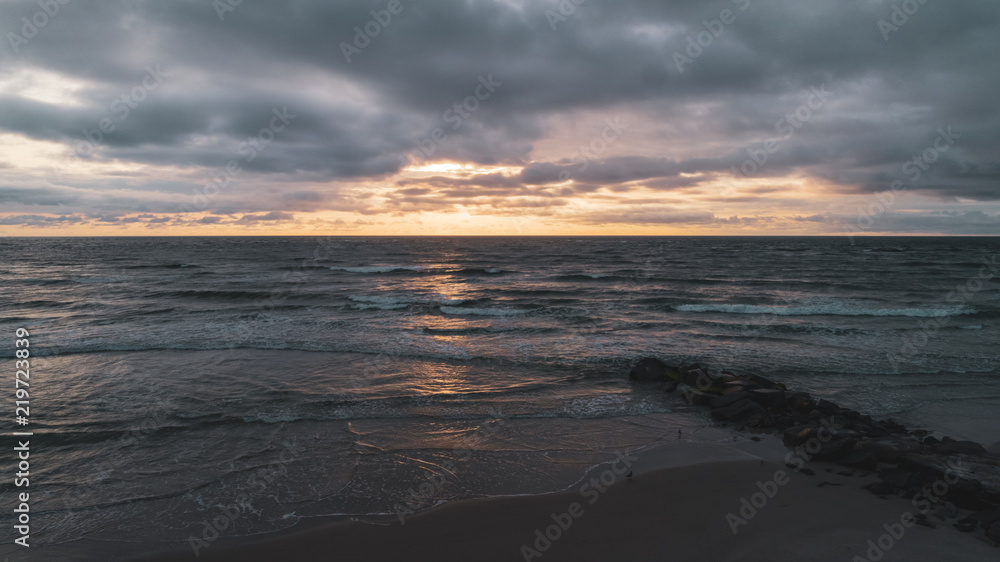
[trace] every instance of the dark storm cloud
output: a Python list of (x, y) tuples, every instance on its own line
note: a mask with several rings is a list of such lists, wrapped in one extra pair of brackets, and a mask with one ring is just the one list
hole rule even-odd
[[(939, 127), (951, 127), (962, 137), (907, 189), (942, 199), (1000, 200), (1000, 114), (995, 99), (1000, 76), (1000, 4), (985, 0), (928, 1), (898, 29), (887, 33), (878, 20), (890, 20), (894, 2), (873, 0), (836, 3), (796, 0), (661, 1), (655, 0), (585, 2), (563, 20), (550, 18), (559, 1), (446, 0), (403, 1), (403, 9), (347, 62), (343, 49), (387, 2), (380, 0), (357, 2), (245, 2), (220, 18), (210, 1), (120, 1), (71, 2), (15, 51), (10, 33), (22, 34), (22, 19), (40, 10), (36, 1), (5, 2), (0, 74), (44, 69), (84, 83), (72, 104), (47, 103), (10, 92), (0, 95), (0, 130), (65, 144), (86, 160), (158, 164), (207, 175), (235, 157), (247, 174), (238, 178), (245, 195), (239, 204), (221, 197), (208, 210), (251, 213), (335, 208), (335, 197), (301, 188), (297, 183), (382, 178), (399, 170), (405, 159), (452, 159), (526, 166), (519, 175), (494, 175), (452, 184), (438, 177), (422, 186), (401, 185), (399, 204), (433, 206), (419, 188), (452, 189), (451, 197), (572, 195), (604, 188), (621, 191), (636, 186), (673, 191), (728, 175), (779, 133), (780, 121), (808, 102), (811, 87), (826, 87), (831, 98), (810, 114), (748, 178), (776, 177), (795, 172), (821, 179), (840, 193), (881, 192), (893, 181), (910, 179), (904, 165), (932, 145)], [(593, 157), (584, 168), (568, 153), (549, 162), (532, 161), (531, 150), (553, 130), (552, 116), (578, 111), (611, 115), (628, 112), (659, 128), (660, 155)], [(23, 206), (65, 204), (119, 211), (169, 212), (179, 208), (171, 197), (205, 181), (184, 180), (128, 187), (150, 197), (121, 196), (105, 186), (39, 186), (31, 191), (0, 189), (0, 201)], [(689, 42), (726, 8), (736, 17), (680, 70), (674, 53), (688, 54)], [(495, 86), (471, 109), (454, 106), (481, 92), (484, 81)], [(295, 115), (280, 131), (272, 128), (274, 110)], [(86, 141), (106, 118), (116, 129)], [(428, 157), (417, 147), (430, 142), (434, 153)], [(430, 140), (437, 127), (446, 135), (440, 142)], [(557, 187), (568, 175), (574, 183)]]

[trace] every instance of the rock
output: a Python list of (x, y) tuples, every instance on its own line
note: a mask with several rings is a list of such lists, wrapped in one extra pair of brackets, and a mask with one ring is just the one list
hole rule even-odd
[(945, 521), (954, 518), (950, 511), (943, 507), (939, 507), (935, 510), (934, 515), (937, 519), (941, 521)]
[(969, 518), (975, 521), (986, 530), (992, 523), (1000, 521), (1000, 508), (995, 508), (977, 512), (971, 515)]
[(629, 374), (629, 379), (639, 381), (661, 381), (666, 378), (665, 371), (666, 365), (660, 360), (653, 358), (643, 358), (632, 368)]
[(754, 401), (767, 408), (778, 410), (784, 410), (787, 406), (787, 402), (784, 391), (776, 389), (756, 389), (749, 392), (754, 397)]
[(779, 429), (784, 429), (797, 424), (796, 420), (792, 416), (785, 414), (779, 414), (774, 416), (774, 421), (775, 427)]
[(878, 464), (878, 460), (875, 455), (870, 450), (856, 449), (849, 452), (837, 462), (841, 465), (869, 470), (875, 470)]
[(789, 408), (797, 410), (803, 410), (808, 411), (815, 408), (815, 403), (809, 394), (804, 392), (787, 392), (786, 397)]
[(926, 519), (916, 519), (915, 522), (918, 525), (933, 529), (937, 526), (932, 522)]
[(738, 380), (732, 381), (724, 382), (722, 386), (728, 388), (738, 389), (745, 390), (750, 390), (758, 388), (755, 384), (749, 381), (745, 380)]
[(935, 453), (943, 455), (952, 455), (961, 454), (973, 456), (987, 456), (989, 453), (983, 446), (977, 443), (969, 441), (958, 441), (945, 437), (940, 443), (933, 448)]
[(898, 434), (906, 434), (907, 430), (904, 426), (898, 423), (891, 419), (880, 420), (879, 425), (880, 425), (891, 433)]
[(820, 426), (814, 424), (805, 424), (789, 427), (783, 431), (783, 444), (790, 448), (793, 448), (806, 442)]
[(812, 470), (808, 468), (803, 468), (799, 470), (800, 473), (809, 476), (814, 476), (815, 472)]
[(982, 488), (980, 482), (964, 479), (960, 479), (953, 484), (949, 484), (948, 491), (944, 497), (950, 502), (961, 508), (976, 511), (989, 509), (995, 506), (984, 499)]
[[(903, 455), (910, 453), (919, 453), (920, 449), (920, 444), (913, 440), (895, 436), (888, 435), (881, 438), (873, 439), (860, 443), (858, 448), (869, 451), (876, 457), (879, 462), (888, 463), (897, 463)], [(864, 432), (860, 427), (859, 431)]]
[(659, 388), (661, 391), (668, 392), (674, 392), (678, 387), (678, 382), (672, 380), (667, 382), (662, 383)]
[(757, 387), (766, 389), (787, 390), (784, 384), (775, 383), (763, 377), (754, 374), (750, 374), (744, 378), (757, 386)]
[(817, 403), (816, 408), (822, 415), (829, 416), (839, 412), (840, 408), (831, 402), (824, 399), (822, 399)]
[(710, 407), (714, 409), (723, 408), (743, 400), (754, 400), (755, 396), (750, 392), (739, 390), (740, 391), (731, 392), (727, 394), (713, 398), (710, 403)]
[(853, 410), (847, 409), (842, 408), (840, 415), (841, 415), (853, 421), (857, 421), (862, 419), (862, 415), (858, 412)]
[(758, 404), (750, 400), (742, 400), (725, 407), (716, 409), (712, 411), (712, 416), (717, 419), (740, 422), (747, 420), (752, 416), (756, 415), (765, 416), (767, 412)]
[(812, 460), (837, 462), (848, 453), (853, 450), (858, 441), (852, 437), (837, 437), (821, 444), (820, 449), (812, 455)]
[(994, 522), (988, 527), (986, 532), (986, 536), (995, 543), (1000, 544), (1000, 522)]
[(863, 488), (874, 494), (882, 496), (887, 495), (894, 495), (898, 491), (896, 487), (886, 482), (875, 482), (867, 485)]
[(685, 399), (691, 404), (708, 406), (715, 396), (706, 393), (684, 384), (680, 384), (678, 387)]
[(834, 427), (844, 429), (854, 429), (858, 424), (852, 419), (846, 416), (840, 415), (834, 415), (830, 417), (830, 424)]
[(978, 524), (977, 520), (970, 518), (965, 518), (960, 520), (952, 525), (961, 532), (971, 532), (975, 530)]
[(896, 488), (907, 489), (914, 487), (919, 487), (924, 481), (915, 474), (904, 470), (894, 469), (886, 469), (878, 473), (879, 478), (884, 482), (888, 483)]
[(927, 455), (912, 453), (905, 453), (897, 460), (900, 468), (923, 474), (927, 480), (932, 480), (943, 479), (946, 473), (953, 467), (943, 459)]

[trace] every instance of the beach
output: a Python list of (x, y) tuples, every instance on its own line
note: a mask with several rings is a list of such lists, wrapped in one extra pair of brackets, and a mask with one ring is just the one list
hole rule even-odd
[[(620, 476), (595, 497), (593, 487), (580, 490), (591, 479), (622, 466), (600, 466), (572, 490), (547, 495), (470, 500), (448, 504), (408, 518), (403, 526), (393, 520), (377, 524), (321, 519), (303, 522), (290, 530), (248, 538), (224, 537), (195, 555), (189, 545), (111, 545), (85, 541), (46, 551), (55, 557), (86, 551), (101, 553), (109, 560), (161, 561), (332, 560), (385, 561), (391, 560), (576, 561), (651, 561), (668, 559), (690, 561), (856, 560), (932, 560), (971, 561), (994, 560), (996, 548), (939, 522), (937, 528), (901, 526), (903, 514), (919, 512), (912, 502), (900, 498), (881, 499), (860, 488), (871, 478), (839, 475), (840, 468), (828, 463), (814, 463), (815, 476), (807, 476), (775, 462), (733, 449), (692, 447), (687, 458), (675, 450), (658, 458), (654, 452), (637, 460), (630, 480)], [(726, 515), (750, 514), (740, 501), (754, 502), (754, 495), (775, 481), (776, 492), (734, 533)], [(780, 452), (780, 443), (766, 440), (759, 444), (761, 456), (771, 457)], [(882, 536), (903, 529), (886, 550), (872, 551)], [(728, 459), (691, 464), (693, 457)], [(556, 540), (539, 540), (546, 531)], [(552, 530), (557, 522), (567, 529)]]

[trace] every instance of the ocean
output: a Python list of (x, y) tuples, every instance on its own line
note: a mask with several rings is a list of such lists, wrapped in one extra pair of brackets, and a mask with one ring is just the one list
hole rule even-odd
[[(997, 238), (855, 238), (749, 237), (260, 237), (184, 238), (0, 238), (0, 331), (6, 333), (9, 372), (13, 370), (15, 329), (31, 332), (30, 426), (7, 425), (13, 431), (31, 431), (32, 545), (58, 544), (85, 537), (105, 541), (179, 541), (203, 537), (207, 522), (226, 516), (226, 535), (250, 535), (285, 528), (309, 516), (344, 515), (385, 523), (448, 501), (477, 497), (542, 493), (565, 489), (595, 465), (684, 435), (686, 440), (712, 442), (744, 439), (676, 396), (626, 381), (629, 368), (645, 355), (743, 373), (754, 372), (871, 415), (997, 448), (1000, 417), (1000, 285), (994, 281), (1000, 244)], [(13, 455), (0, 456), (3, 474), (17, 472)], [(0, 485), (4, 498), (19, 491), (8, 477)]]

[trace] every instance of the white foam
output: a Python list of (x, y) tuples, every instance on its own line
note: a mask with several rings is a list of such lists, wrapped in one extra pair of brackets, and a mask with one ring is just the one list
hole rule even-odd
[(355, 302), (381, 304), (409, 304), (417, 301), (410, 299), (406, 299), (396, 296), (366, 296), (350, 295), (348, 299)]
[(528, 310), (505, 309), (493, 308), (463, 308), (447, 306), (440, 306), (440, 310), (446, 314), (461, 315), (505, 316), (511, 316), (525, 314)]
[(348, 299), (355, 302), (379, 305), (400, 305), (404, 306), (412, 304), (429, 304), (452, 305), (461, 305), (466, 299), (453, 299), (438, 297), (440, 298), (423, 298), (415, 296), (405, 296), (401, 295), (391, 296), (378, 295), (374, 296), (364, 295), (349, 295)]
[(894, 316), (917, 317), (936, 317), (969, 314), (974, 314), (975, 310), (969, 307), (957, 306), (947, 306), (939, 308), (876, 308), (858, 303), (829, 303), (795, 306), (771, 306), (736, 304), (689, 304), (675, 306), (676, 310), (684, 312), (716, 312), (732, 314), (768, 314), (780, 316), (804, 316), (819, 315), (842, 316), (874, 316), (885, 317)]
[(356, 309), (361, 310), (377, 309), (380, 310), (394, 310), (406, 308), (408, 307), (408, 304), (402, 303), (397, 304), (360, 304), (354, 305)]
[(371, 266), (349, 267), (330, 266), (330, 270), (335, 271), (343, 271), (353, 273), (387, 273), (399, 270), (417, 271), (421, 271), (425, 268), (414, 266)]

